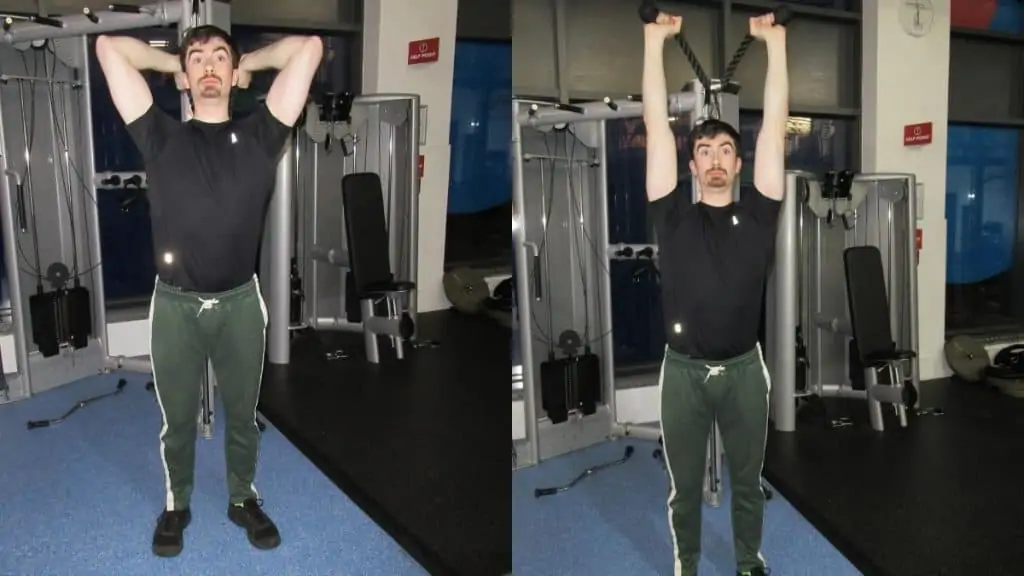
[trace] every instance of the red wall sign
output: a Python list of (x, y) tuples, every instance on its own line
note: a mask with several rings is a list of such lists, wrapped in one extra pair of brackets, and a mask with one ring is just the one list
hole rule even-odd
[(905, 146), (912, 146), (928, 144), (932, 142), (932, 123), (929, 122), (907, 125), (904, 126), (904, 135), (903, 142)]
[(418, 158), (418, 176), (422, 179), (425, 173), (425, 158), (423, 154), (420, 154)]
[(413, 41), (409, 43), (408, 54), (408, 65), (423, 64), (437, 61), (439, 57), (439, 37)]
[(950, 16), (952, 26), (983, 30), (988, 29), (999, 7), (999, 0), (952, 0)]

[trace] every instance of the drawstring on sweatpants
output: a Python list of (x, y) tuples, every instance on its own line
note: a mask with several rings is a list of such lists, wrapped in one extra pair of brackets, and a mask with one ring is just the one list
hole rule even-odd
[(203, 311), (214, 308), (220, 301), (216, 298), (205, 299), (200, 297), (198, 298), (202, 304), (198, 311), (196, 316), (197, 318), (201, 315)]
[(705, 365), (708, 371), (705, 378), (704, 382), (706, 383), (711, 377), (718, 376), (725, 372), (726, 366), (722, 365), (714, 366), (709, 365)]

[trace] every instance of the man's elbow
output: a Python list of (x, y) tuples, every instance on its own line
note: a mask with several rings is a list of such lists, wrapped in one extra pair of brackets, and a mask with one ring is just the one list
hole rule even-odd
[(96, 58), (105, 73), (119, 62), (130, 62), (127, 58), (120, 46), (118, 37), (106, 35), (101, 35), (96, 39), (95, 48), (95, 54)]
[(102, 59), (108, 56), (114, 48), (112, 38), (108, 35), (99, 35), (96, 39), (95, 46), (96, 56), (98, 59)]
[(775, 173), (762, 175), (755, 174), (754, 181), (754, 186), (762, 195), (775, 200), (782, 200), (785, 193), (785, 173), (784, 168)]
[(307, 57), (311, 58), (318, 61), (323, 57), (323, 42), (320, 36), (313, 35), (303, 37), (303, 51)]

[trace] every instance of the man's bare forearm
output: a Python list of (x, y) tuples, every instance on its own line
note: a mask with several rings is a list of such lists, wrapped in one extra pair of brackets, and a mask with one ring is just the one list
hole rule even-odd
[(181, 65), (178, 56), (151, 46), (147, 43), (134, 38), (123, 36), (105, 36), (103, 41), (109, 43), (110, 47), (117, 51), (133, 68), (140, 71), (149, 70), (170, 74), (181, 72)]
[(247, 72), (256, 72), (269, 69), (281, 70), (311, 42), (317, 39), (311, 36), (289, 36), (267, 46), (254, 51), (243, 56), (240, 63), (240, 68)]
[(668, 128), (667, 85), (664, 67), (664, 38), (649, 34), (645, 36), (645, 49), (642, 76), (642, 87), (643, 119), (649, 130), (653, 126)]
[(787, 53), (785, 35), (771, 39), (766, 42), (768, 60), (763, 100), (764, 119), (762, 129), (768, 129), (772, 135), (784, 139), (786, 124), (789, 113), (789, 91)]

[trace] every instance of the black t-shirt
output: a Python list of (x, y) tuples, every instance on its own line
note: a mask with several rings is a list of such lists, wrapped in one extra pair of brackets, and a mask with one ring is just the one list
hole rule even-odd
[(211, 124), (193, 120), (184, 123), (163, 112), (154, 103), (145, 114), (126, 126), (142, 155), (147, 175), (154, 249), (158, 274), (162, 281), (185, 290), (200, 292), (220, 292), (240, 286), (251, 279), (257, 267), (257, 256), (267, 208), (274, 189), (277, 163), (291, 128), (277, 120), (264, 104), (244, 119)]
[(664, 324), (668, 346), (679, 353), (702, 359), (725, 360), (747, 353), (756, 346), (763, 303), (763, 291), (774, 251), (778, 216), (781, 204), (754, 190), (744, 193), (739, 201), (724, 207), (715, 207), (700, 203), (693, 203), (687, 186), (679, 186), (671, 193), (649, 205), (659, 248), (658, 264), (661, 276)]

